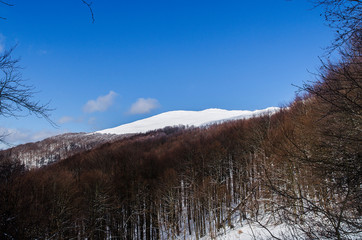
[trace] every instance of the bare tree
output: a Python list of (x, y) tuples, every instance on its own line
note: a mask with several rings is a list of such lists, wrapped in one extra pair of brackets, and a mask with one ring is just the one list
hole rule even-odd
[[(6, 1), (0, 1), (0, 4), (7, 6), (15, 6), (13, 4), (9, 3)], [(1, 19), (5, 20), (7, 18), (0, 16), (0, 20)]]
[[(19, 59), (15, 59), (11, 56), (14, 48), (11, 48), (0, 55), (0, 116), (7, 117), (18, 117), (25, 116), (31, 114), (44, 118), (49, 121), (52, 125), (56, 125), (49, 119), (51, 110), (47, 104), (43, 104), (38, 101), (33, 100), (36, 92), (33, 86), (27, 85), (20, 72), (20, 68), (18, 65)], [(0, 136), (0, 141), (3, 142), (4, 136)]]
[(336, 36), (335, 40), (329, 48), (329, 53), (344, 46), (350, 39), (355, 38), (359, 38), (359, 41), (361, 41), (362, 16), (362, 0), (312, 0), (315, 6), (324, 8), (322, 15), (325, 19), (329, 27), (330, 27), (336, 31)]
[(95, 21), (93, 10), (91, 4), (92, 6), (93, 2), (85, 1), (86, 0), (81, 0), (83, 4), (85, 4), (88, 8), (90, 12), (92, 20), (92, 23), (96, 22)]
[(22, 77), (21, 73), (19, 72), (18, 59), (13, 59), (11, 56), (13, 49), (10, 49), (3, 54), (0, 58), (0, 68), (1, 72), (0, 83), (0, 115), (7, 117), (16, 117), (23, 116), (19, 113), (27, 109), (29, 113), (32, 113), (39, 117), (43, 117), (50, 121), (49, 116), (49, 111), (52, 110), (48, 108), (48, 104), (41, 104), (32, 100), (35, 94), (33, 86), (26, 85), (25, 81)]
[[(48, 104), (43, 104), (38, 101), (34, 101), (35, 89), (32, 85), (27, 85), (25, 80), (23, 79), (18, 65), (19, 59), (14, 59), (12, 55), (14, 48), (12, 48), (0, 54), (0, 116), (7, 117), (17, 117), (24, 116), (24, 111), (28, 113), (25, 115), (32, 114), (47, 119), (52, 125), (56, 125), (49, 118), (51, 109), (49, 108)], [(91, 14), (93, 24), (95, 20), (92, 8), (92, 1), (82, 0), (80, 1), (87, 6)], [(11, 7), (15, 5), (8, 0), (0, 0), (0, 5)], [(0, 134), (0, 142), (4, 142), (4, 134)], [(5, 17), (0, 16), (0, 19), (6, 20)]]
[[(92, 23), (96, 22), (95, 21), (94, 15), (92, 7), (93, 2), (91, 1), (83, 0), (79, 0), (85, 5), (86, 5), (90, 12), (92, 20)], [(10, 6), (8, 7), (16, 6), (8, 1), (6, 1), (0, 0), (0, 5)], [(0, 16), (0, 20), (1, 19), (5, 20), (7, 18)]]
[[(337, 63), (323, 62), (316, 81), (304, 84), (299, 90), (307, 95), (299, 102), (300, 106), (294, 109), (299, 109), (300, 113), (290, 114), (292, 120), (282, 121), (289, 124), (281, 128), (284, 135), (284, 141), (277, 149), (283, 148), (282, 152), (275, 154), (276, 159), (285, 159), (281, 162), (282, 170), (279, 178), (274, 178), (276, 166), (266, 174), (269, 181), (267, 184), (282, 201), (276, 203), (277, 207), (284, 222), (294, 227), (297, 232), (303, 233), (311, 239), (348, 239), (352, 236), (360, 234), (362, 230), (360, 224), (361, 210), (360, 206), (361, 196), (361, 169), (360, 152), (362, 117), (362, 103), (361, 54), (362, 38), (361, 29), (362, 5), (360, 0), (312, 0), (316, 5), (324, 8), (323, 14), (329, 26), (336, 31), (336, 38), (328, 49), (328, 53), (338, 50), (341, 58)], [(279, 180), (286, 180), (284, 166), (286, 161), (291, 164), (290, 185), (281, 185)], [(283, 137), (278, 137), (275, 142)]]

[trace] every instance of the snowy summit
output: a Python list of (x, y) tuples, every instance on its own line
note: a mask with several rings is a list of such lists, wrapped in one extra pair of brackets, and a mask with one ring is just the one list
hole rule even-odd
[(265, 114), (272, 114), (280, 109), (277, 107), (271, 107), (261, 110), (250, 111), (244, 110), (230, 110), (216, 109), (214, 108), (201, 111), (173, 111), (167, 112), (144, 119), (133, 122), (116, 127), (98, 131), (95, 133), (110, 134), (120, 134), (143, 133), (150, 131), (164, 128), (170, 126), (170, 127), (177, 126), (190, 126), (199, 127), (233, 120), (246, 119), (256, 116), (259, 116)]

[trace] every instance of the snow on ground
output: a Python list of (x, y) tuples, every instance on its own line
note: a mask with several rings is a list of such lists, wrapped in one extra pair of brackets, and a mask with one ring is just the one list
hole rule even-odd
[[(289, 240), (291, 239), (296, 240), (300, 240), (309, 239), (302, 231), (298, 226), (290, 226), (284, 223), (274, 224), (270, 223), (270, 224), (263, 223), (262, 222), (263, 226), (258, 223), (254, 222), (250, 223), (244, 220), (242, 227), (239, 223), (232, 229), (229, 228), (219, 231), (216, 236), (209, 234), (199, 239), (202, 240), (276, 240), (274, 239)], [(362, 232), (351, 233), (352, 232), (346, 235), (343, 235), (342, 239), (358, 240), (362, 239)], [(325, 237), (319, 236), (319, 240), (327, 240), (331, 238)], [(305, 226), (306, 230), (309, 227)]]
[(265, 114), (270, 114), (275, 112), (280, 109), (277, 107), (271, 107), (266, 109), (260, 110), (250, 111), (234, 110), (212, 109), (208, 109), (201, 111), (173, 111), (167, 112), (144, 119), (140, 120), (113, 128), (102, 130), (95, 133), (112, 134), (120, 134), (143, 133), (153, 130), (161, 129), (169, 126), (171, 127), (183, 125), (184, 126), (191, 126), (198, 127), (216, 123), (219, 123), (227, 121), (250, 118), (255, 116), (259, 116)]
[[(199, 240), (210, 240), (214, 239), (221, 240), (260, 240), (275, 239), (270, 235), (272, 234), (277, 237), (283, 239), (288, 239), (288, 236), (291, 236), (289, 230), (286, 226), (282, 224), (276, 225), (267, 225), (268, 230), (265, 229), (258, 224), (254, 223), (248, 224), (246, 223), (245, 225), (236, 227), (232, 229), (226, 229), (226, 231), (222, 231), (217, 234), (217, 236), (213, 236), (207, 235)], [(270, 232), (269, 234), (268, 229)]]

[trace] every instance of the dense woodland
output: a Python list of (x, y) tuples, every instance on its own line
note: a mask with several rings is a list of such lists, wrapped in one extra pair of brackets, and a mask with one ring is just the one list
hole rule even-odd
[(73, 155), (99, 146), (107, 142), (113, 142), (130, 136), (130, 134), (119, 135), (109, 134), (108, 135), (95, 133), (90, 134), (86, 133), (67, 133), (48, 138), (41, 141), (28, 143), (19, 145), (12, 148), (0, 151), (0, 159), (17, 160), (24, 164), (25, 168), (29, 169), (32, 168), (41, 167), (48, 164), (65, 159)]
[(312, 84), (303, 86), (304, 94), (277, 113), (250, 119), (234, 121), (205, 128), (186, 129), (182, 128), (169, 128), (131, 137), (84, 152), (40, 169), (27, 170), (18, 162), (2, 158), (0, 171), (0, 239), (188, 239), (193, 238), (198, 239), (207, 234), (214, 236), (222, 229), (247, 221), (263, 223), (286, 223), (294, 227), (299, 238), (316, 239), (322, 238), (345, 239), (361, 232), (362, 197), (361, 192), (361, 179), (362, 103), (361, 58), (359, 41), (355, 41), (337, 64), (326, 64), (322, 70), (320, 80)]
[[(339, 63), (324, 62), (316, 81), (300, 87), (301, 92), (290, 104), (275, 114), (200, 128), (168, 128), (130, 137), (83, 152), (39, 169), (26, 170), (21, 163), (3, 155), (0, 160), (0, 239), (198, 239), (206, 235), (216, 238), (217, 233), (236, 224), (257, 223), (266, 228), (271, 224), (283, 223), (288, 225), (295, 239), (351, 239), (362, 234), (362, 163), (361, 159), (362, 125), (362, 92), (361, 43), (360, 20), (352, 32), (346, 31), (341, 34), (342, 47)], [(354, 16), (360, 17), (360, 10)], [(355, 1), (360, 8), (360, 1)]]

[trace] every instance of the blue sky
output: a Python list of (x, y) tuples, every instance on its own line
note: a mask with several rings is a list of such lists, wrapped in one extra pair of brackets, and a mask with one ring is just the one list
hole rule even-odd
[(7, 140), (14, 143), (37, 140), (43, 137), (62, 132), (88, 132), (108, 128), (167, 111), (176, 110), (201, 110), (209, 108), (219, 108), (231, 110), (253, 110), (286, 104), (294, 98), (296, 89), (292, 84), (299, 85), (314, 78), (308, 71), (316, 72), (320, 64), (319, 58), (333, 39), (333, 32), (325, 25), (319, 9), (313, 9), (309, 1), (263, 0), (255, 1), (177, 0), (149, 1), (140, 0), (110, 1), (92, 0), (95, 19), (93, 25), (88, 8), (79, 0), (50, 1), (46, 0), (28, 1), (13, 0), (14, 7), (0, 6), (0, 16), (8, 18), (0, 21), (0, 50), (17, 44), (15, 55), (20, 57), (23, 77), (39, 91), (35, 99), (45, 103), (50, 101), (50, 107), (54, 108), (51, 119), (59, 125), (55, 129), (45, 120), (30, 116), (18, 119), (0, 118), (0, 129), (14, 133)]

